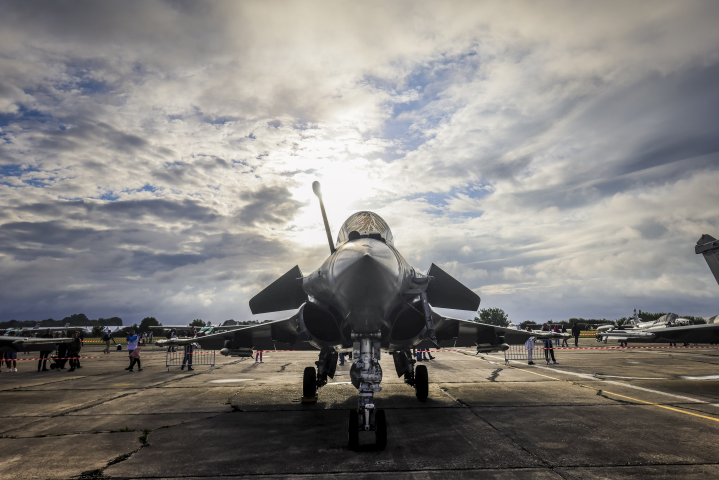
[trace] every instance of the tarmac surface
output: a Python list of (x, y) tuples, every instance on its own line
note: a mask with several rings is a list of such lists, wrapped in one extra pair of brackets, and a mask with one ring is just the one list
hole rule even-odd
[[(559, 366), (513, 361), (506, 367), (502, 354), (475, 355), (473, 351), (435, 353), (435, 360), (425, 362), (431, 383), (428, 401), (422, 403), (394, 372), (391, 356), (383, 354), (384, 381), (376, 405), (387, 410), (388, 446), (383, 452), (373, 449), (373, 434), (361, 434), (359, 451), (349, 451), (346, 442), (347, 411), (356, 405), (356, 391), (349, 383), (349, 364), (339, 368), (332, 383), (321, 389), (316, 405), (300, 404), (302, 371), (316, 362), (317, 354), (301, 352), (265, 352), (263, 363), (217, 355), (215, 369), (198, 365), (192, 373), (172, 367), (166, 372), (164, 351), (143, 350), (143, 372), (126, 373), (126, 351), (102, 355), (100, 346), (84, 346), (82, 355), (101, 357), (82, 360), (83, 368), (73, 372), (63, 371), (37, 372), (37, 361), (19, 361), (18, 373), (0, 372), (0, 478), (178, 478), (235, 477), (470, 478), (550, 479), (641, 478), (719, 479), (719, 350), (713, 349), (556, 350)], [(583, 339), (579, 346), (597, 346), (593, 339)], [(19, 354), (19, 360), (35, 355)]]

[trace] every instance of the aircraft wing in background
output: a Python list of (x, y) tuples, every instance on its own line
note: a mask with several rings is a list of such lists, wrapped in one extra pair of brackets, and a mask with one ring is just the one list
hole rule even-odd
[[(525, 331), (458, 319), (441, 315), (433, 310), (432, 314), (436, 336), (440, 348), (468, 347), (475, 348), (480, 352), (486, 352), (502, 350), (502, 345), (515, 345), (524, 344), (532, 335), (536, 338), (537, 334)], [(422, 340), (416, 348), (432, 348), (435, 346), (428, 340)]]
[[(181, 346), (193, 344), (199, 344), (203, 349), (221, 350), (222, 355), (229, 355), (250, 356), (253, 350), (317, 350), (321, 348), (308, 341), (302, 341), (299, 331), (299, 312), (289, 318), (255, 325), (241, 328), (213, 334), (202, 337), (157, 340), (156, 345), (161, 347), (172, 346)], [(341, 347), (340, 343), (337, 348)]]
[(42, 338), (28, 337), (2, 336), (0, 339), (0, 351), (17, 351), (21, 350), (30, 351), (45, 351), (54, 349), (55, 344), (72, 342), (73, 338)]

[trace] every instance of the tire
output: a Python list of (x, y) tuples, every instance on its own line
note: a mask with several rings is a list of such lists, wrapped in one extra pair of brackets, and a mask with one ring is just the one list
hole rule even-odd
[(303, 378), (303, 398), (309, 398), (316, 397), (317, 392), (316, 383), (316, 375), (314, 367), (306, 367), (304, 371)]
[(351, 450), (357, 449), (359, 444), (359, 432), (358, 428), (359, 420), (358, 412), (355, 410), (351, 410), (349, 414), (348, 425), (348, 448)]
[(416, 394), (417, 398), (421, 401), (425, 401), (428, 396), (428, 388), (429, 384), (428, 379), (428, 374), (426, 366), (421, 365), (416, 367), (415, 372), (415, 382)]
[(385, 411), (380, 409), (376, 411), (376, 429), (375, 433), (376, 439), (376, 446), (377, 450), (385, 450), (387, 443), (387, 427)]

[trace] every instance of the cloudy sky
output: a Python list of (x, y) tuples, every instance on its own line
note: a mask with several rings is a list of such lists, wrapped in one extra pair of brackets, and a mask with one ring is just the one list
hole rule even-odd
[(165, 323), (250, 318), (248, 298), (296, 264), (308, 274), (329, 254), (312, 180), (321, 180), (333, 234), (353, 211), (375, 210), (391, 225), (398, 249), (419, 270), (437, 263), (482, 296), (482, 307), (502, 307), (513, 320), (622, 317), (635, 308), (700, 316), (719, 314), (719, 287), (693, 245), (704, 232), (719, 237), (719, 6), (717, 2), (288, 2), (44, 2), (4, 1), (0, 11), (0, 320), (59, 318), (81, 311), (91, 318), (118, 316), (131, 323), (151, 315)]

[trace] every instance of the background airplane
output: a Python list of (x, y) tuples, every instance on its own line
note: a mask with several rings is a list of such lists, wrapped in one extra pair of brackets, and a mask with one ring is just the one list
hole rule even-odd
[(428, 371), (425, 365), (416, 366), (410, 350), (416, 347), (471, 347), (483, 352), (510, 348), (507, 344), (523, 344), (532, 333), (447, 317), (435, 311), (435, 307), (476, 311), (480, 303), (480, 297), (433, 263), (426, 274), (412, 267), (395, 247), (392, 232), (384, 220), (374, 212), (362, 211), (351, 215), (341, 227), (336, 242), (333, 242), (322, 199), (319, 182), (313, 182), (313, 189), (319, 201), (331, 254), (319, 268), (308, 275), (303, 275), (298, 265), (294, 267), (251, 299), (249, 305), (253, 314), (258, 314), (297, 309), (290, 318), (193, 339), (160, 340), (158, 346), (181, 345), (195, 342), (208, 349), (222, 348), (223, 355), (249, 355), (253, 350), (320, 350), (316, 367), (307, 366), (303, 376), (303, 402), (316, 401), (318, 389), (334, 376), (339, 351), (351, 351), (353, 360), (350, 372), (351, 382), (359, 392), (358, 407), (349, 412), (348, 443), (351, 449), (358, 445), (360, 431), (374, 431), (378, 449), (385, 448), (387, 439), (386, 413), (375, 405), (374, 394), (380, 391), (383, 373), (379, 363), (383, 349), (392, 357), (395, 371), (415, 392), (420, 401), (426, 400), (429, 386)]
[[(635, 309), (634, 316), (621, 326), (601, 326), (597, 335), (597, 341), (606, 343), (610, 339), (616, 340), (623, 346), (630, 342), (649, 343), (719, 343), (719, 322), (716, 322), (717, 316), (711, 317), (707, 324), (695, 325), (691, 320), (678, 317), (677, 315), (669, 314), (661, 317), (655, 321), (643, 322)], [(705, 234), (700, 237), (695, 247), (695, 254), (702, 254), (718, 284), (719, 282), (719, 242), (712, 236)]]
[[(238, 325), (232, 320), (224, 321), (222, 325), (214, 326), (210, 322), (205, 326), (194, 326), (196, 330), (196, 336), (204, 336), (212, 334), (212, 333), (240, 329), (248, 327), (248, 325)], [(192, 325), (164, 325), (160, 326), (152, 326), (148, 328), (153, 330), (168, 331), (174, 329), (181, 333), (188, 333), (193, 327)]]
[(25, 352), (32, 351), (52, 351), (55, 349), (55, 345), (61, 343), (69, 343), (74, 340), (71, 338), (43, 338), (23, 336), (13, 335), (4, 335), (0, 337), (0, 354), (7, 352), (17, 352), (21, 351)]

